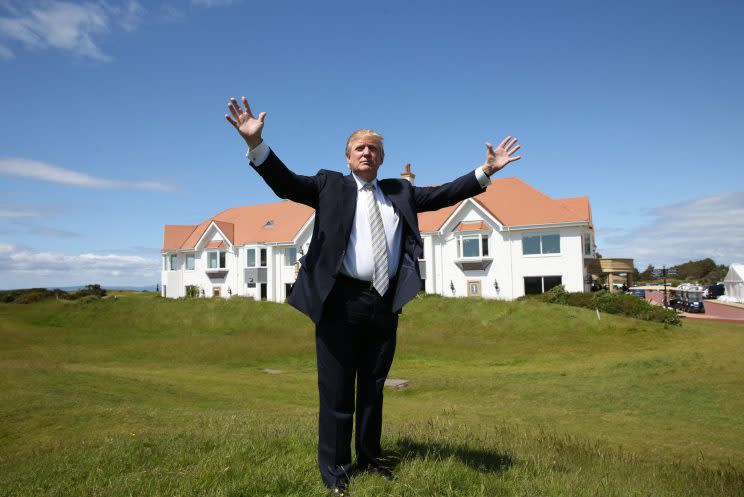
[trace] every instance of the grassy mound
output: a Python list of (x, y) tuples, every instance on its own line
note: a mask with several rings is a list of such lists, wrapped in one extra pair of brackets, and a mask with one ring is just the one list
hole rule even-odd
[[(608, 314), (598, 321), (593, 310), (534, 302), (501, 302), (433, 297), (416, 299), (401, 316), (396, 359), (390, 376), (412, 380), (409, 389), (386, 392), (383, 447), (396, 467), (397, 482), (389, 483), (366, 473), (353, 476), (354, 495), (663, 496), (744, 496), (744, 400), (742, 396), (744, 329), (732, 324), (693, 322), (677, 327)], [(173, 496), (326, 495), (316, 471), (317, 394), (312, 323), (289, 306), (243, 299), (166, 300), (149, 294), (119, 292), (116, 299), (81, 302), (48, 300), (30, 306), (0, 305), (0, 496), (44, 495)], [(282, 374), (265, 374), (264, 368), (281, 370)]]

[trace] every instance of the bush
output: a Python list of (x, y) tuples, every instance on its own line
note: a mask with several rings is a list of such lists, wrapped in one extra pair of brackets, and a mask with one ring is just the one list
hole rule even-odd
[(543, 293), (542, 296), (542, 300), (548, 303), (562, 304), (566, 304), (568, 297), (569, 293), (565, 289), (564, 285), (558, 285)]
[(16, 297), (13, 302), (17, 304), (27, 304), (41, 301), (45, 299), (50, 297), (50, 292), (45, 291), (41, 291), (24, 293)]
[(80, 298), (79, 301), (82, 304), (87, 304), (99, 301), (102, 299), (97, 295), (87, 295)]
[(102, 297), (106, 295), (106, 290), (102, 288), (99, 284), (88, 284), (85, 288), (77, 291), (72, 294), (72, 299), (78, 299), (86, 296), (93, 295), (98, 297)]
[(588, 308), (591, 309), (593, 308), (593, 303), (594, 293), (580, 292), (574, 292), (572, 293), (567, 293), (566, 300), (566, 304), (571, 306)]
[(595, 309), (611, 314), (617, 314), (632, 317), (639, 319), (673, 325), (679, 325), (681, 322), (675, 311), (653, 305), (644, 299), (633, 295), (603, 291), (591, 293), (579, 292), (568, 293), (563, 285), (559, 285), (540, 295), (521, 297), (517, 300), (538, 300), (548, 303)]

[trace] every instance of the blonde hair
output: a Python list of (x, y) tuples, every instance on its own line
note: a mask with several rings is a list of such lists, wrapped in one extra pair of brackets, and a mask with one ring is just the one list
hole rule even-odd
[(351, 134), (347, 140), (346, 145), (346, 156), (349, 157), (351, 150), (351, 145), (354, 140), (364, 137), (370, 137), (379, 142), (381, 158), (384, 158), (384, 153), (383, 136), (375, 131), (370, 129), (358, 129)]

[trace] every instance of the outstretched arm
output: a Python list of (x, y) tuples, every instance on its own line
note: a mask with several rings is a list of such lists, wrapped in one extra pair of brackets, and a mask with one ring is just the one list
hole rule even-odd
[[(319, 175), (313, 176), (305, 176), (296, 174), (287, 168), (277, 156), (263, 144), (266, 149), (262, 158), (257, 160), (258, 164), (250, 163), (276, 194), (280, 197), (317, 208), (318, 194), (324, 180)], [(225, 114), (227, 121), (233, 125), (250, 149), (254, 150), (263, 143), (262, 134), (266, 112), (259, 113), (258, 117), (254, 117), (245, 95), (241, 98), (244, 108), (242, 108), (235, 98), (231, 96), (228, 106), (231, 115)]]
[(480, 168), (476, 168), (475, 173), (470, 172), (455, 180), (440, 186), (432, 187), (414, 187), (414, 200), (417, 212), (437, 210), (478, 194), (482, 192), (490, 180), (486, 176), (490, 176), (511, 162), (518, 160), (522, 157), (512, 155), (521, 147), (517, 144), (517, 140), (509, 136), (495, 149), (490, 143), (486, 143), (487, 150), (486, 159)]

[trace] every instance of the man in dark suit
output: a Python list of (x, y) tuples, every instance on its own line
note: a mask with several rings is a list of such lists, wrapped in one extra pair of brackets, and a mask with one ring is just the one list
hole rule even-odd
[(262, 139), (265, 111), (254, 117), (246, 99), (242, 97), (243, 108), (233, 97), (228, 104), (230, 112), (226, 117), (248, 144), (250, 163), (277, 195), (314, 208), (316, 212), (311, 242), (288, 300), (290, 304), (310, 317), (316, 325), (316, 345), (320, 404), (318, 461), (323, 482), (337, 495), (345, 495), (351, 467), (351, 442), (354, 411), (357, 413), (355, 444), (358, 467), (375, 472), (390, 480), (393, 474), (382, 462), (380, 444), (382, 420), (383, 386), (393, 359), (399, 314), (402, 308), (421, 288), (418, 260), (424, 251), (417, 219), (417, 212), (437, 210), (482, 192), (492, 174), (521, 157), (512, 155), (521, 147), (509, 136), (495, 149), (488, 142), (485, 164), (451, 182), (437, 187), (415, 187), (404, 179), (377, 179), (377, 172), (384, 159), (383, 137), (376, 132), (364, 129), (353, 132), (346, 144), (346, 158), (351, 174), (345, 176), (335, 171), (321, 170), (314, 176), (297, 175), (288, 169)]

